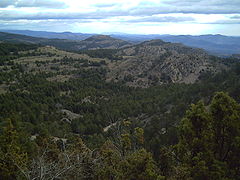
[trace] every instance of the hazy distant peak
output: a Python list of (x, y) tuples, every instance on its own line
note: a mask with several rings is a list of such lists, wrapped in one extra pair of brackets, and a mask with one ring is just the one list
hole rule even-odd
[(139, 45), (144, 45), (157, 46), (166, 44), (167, 42), (164, 41), (160, 39), (155, 39), (153, 40), (145, 41)]
[(87, 41), (100, 40), (115, 40), (115, 38), (110, 37), (112, 36), (106, 35), (94, 35), (90, 37), (84, 40)]

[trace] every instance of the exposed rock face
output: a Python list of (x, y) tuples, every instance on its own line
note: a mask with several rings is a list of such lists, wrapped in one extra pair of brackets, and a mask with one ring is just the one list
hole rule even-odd
[(211, 61), (211, 57), (204, 51), (200, 49), (193, 48), (187, 47), (181, 44), (167, 43), (161, 40), (150, 40), (137, 45), (122, 49), (122, 50), (117, 53), (125, 58), (121, 62), (117, 62), (109, 66), (110, 70), (108, 76), (108, 80), (118, 81), (121, 80), (127, 81), (127, 85), (134, 86), (147, 87), (152, 85), (165, 83), (172, 82), (177, 82), (192, 83), (196, 81), (202, 72), (209, 71), (217, 71), (220, 69), (220, 65)]
[(69, 121), (73, 121), (71, 120), (76, 119), (82, 117), (82, 115), (74, 113), (66, 109), (62, 109), (60, 112), (65, 116), (62, 120), (66, 121), (64, 120), (69, 119)]

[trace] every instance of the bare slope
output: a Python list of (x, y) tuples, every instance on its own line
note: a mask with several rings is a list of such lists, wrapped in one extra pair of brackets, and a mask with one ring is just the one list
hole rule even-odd
[(202, 72), (210, 71), (214, 72), (218, 71), (224, 67), (221, 64), (212, 60), (212, 56), (210, 56), (204, 51), (200, 49), (193, 48), (187, 47), (181, 44), (167, 43), (161, 40), (150, 40), (142, 43), (131, 47), (125, 48), (119, 51), (118, 54), (123, 56), (123, 60), (114, 63), (109, 65), (110, 71), (108, 74), (108, 81), (112, 80), (115, 81), (126, 81), (128, 85), (133, 86), (147, 87), (152, 85), (172, 82), (185, 83), (193, 83), (198, 79)]

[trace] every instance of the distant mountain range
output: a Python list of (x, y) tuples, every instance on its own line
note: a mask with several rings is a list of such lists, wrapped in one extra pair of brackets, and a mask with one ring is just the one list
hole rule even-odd
[(5, 32), (15, 34), (25, 35), (29, 36), (42, 38), (55, 39), (61, 39), (78, 40), (83, 40), (96, 34), (77, 33), (67, 32), (56, 32), (40, 31), (22, 30), (0, 30), (0, 32)]
[(177, 43), (181, 43), (187, 46), (201, 48), (213, 55), (222, 56), (229, 56), (233, 54), (240, 54), (240, 37), (227, 36), (219, 35), (202, 35), (198, 36), (184, 35), (133, 35), (123, 34), (121, 35), (115, 34), (110, 36), (128, 41), (135, 42), (140, 42), (155, 39), (160, 39), (167, 42)]
[(16, 43), (40, 44), (45, 45), (55, 46), (56, 47), (64, 50), (77, 51), (83, 50), (104, 49), (116, 49), (126, 47), (131, 45), (131, 43), (120, 39), (113, 38), (109, 36), (105, 35), (96, 35), (89, 37), (86, 39), (80, 41), (80, 40), (59, 39), (51, 39), (35, 37), (23, 35), (7, 33), (5, 32), (0, 32), (0, 41), (4, 41)]
[[(110, 34), (112, 33), (105, 33), (113, 38), (122, 40), (127, 41), (131, 43), (138, 43), (149, 40), (156, 39), (160, 39), (167, 42), (180, 43), (192, 47), (202, 48), (208, 52), (213, 55), (222, 56), (230, 56), (233, 54), (240, 54), (240, 37), (229, 36), (217, 35), (202, 35), (198, 36), (184, 35), (144, 35), (132, 34), (116, 33)], [(56, 39), (67, 39), (72, 41), (76, 43), (75, 39), (76, 40), (84, 40), (96, 34), (75, 33), (69, 32), (63, 32), (61, 33), (55, 32), (37, 31), (21, 30), (0, 30), (3, 32), (25, 35), (35, 37), (42, 38), (55, 39), (54, 41), (58, 41)]]

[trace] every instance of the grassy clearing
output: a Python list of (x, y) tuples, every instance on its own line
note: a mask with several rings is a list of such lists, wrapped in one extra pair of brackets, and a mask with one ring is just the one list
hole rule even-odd
[(53, 82), (64, 82), (69, 80), (72, 76), (70, 75), (58, 75), (53, 77), (47, 78), (48, 81)]
[(0, 94), (4, 94), (7, 93), (8, 85), (4, 84), (1, 84), (0, 87)]

